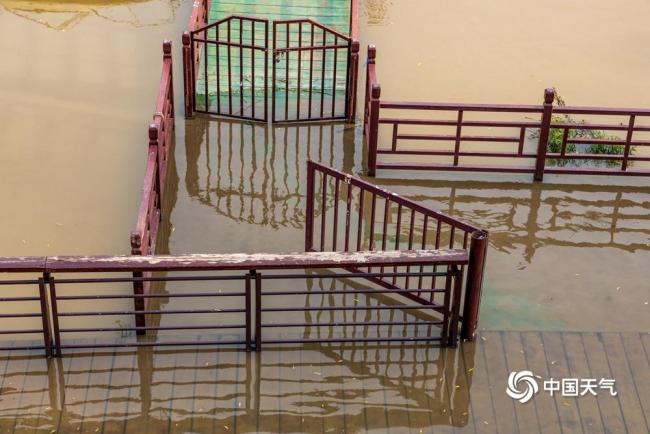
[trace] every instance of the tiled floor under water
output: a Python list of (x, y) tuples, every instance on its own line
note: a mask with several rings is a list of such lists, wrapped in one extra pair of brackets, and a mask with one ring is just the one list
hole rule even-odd
[[(418, 345), (379, 346), (371, 344), (266, 348), (260, 352), (187, 348), (182, 350), (101, 350), (72, 354), (48, 361), (39, 355), (19, 354), (3, 355), (0, 359), (1, 382), (0, 432), (153, 432), (220, 432), (286, 432), (331, 433), (381, 432), (405, 433), (498, 432), (505, 433), (562, 432), (648, 432), (650, 412), (650, 333), (503, 332), (482, 332), (475, 343), (465, 343), (457, 350)], [(588, 395), (572, 398), (540, 392), (528, 404), (518, 404), (505, 394), (508, 372), (527, 368), (542, 378), (617, 378), (618, 399), (601, 390), (596, 397)]]

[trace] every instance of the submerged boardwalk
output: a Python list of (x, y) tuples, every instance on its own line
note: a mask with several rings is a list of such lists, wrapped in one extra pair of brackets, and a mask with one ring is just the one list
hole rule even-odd
[[(236, 350), (184, 349), (95, 350), (47, 362), (39, 352), (35, 357), (16, 354), (0, 356), (0, 433), (56, 429), (60, 432), (224, 432), (323, 432), (504, 433), (648, 433), (650, 412), (650, 333), (483, 332), (475, 343), (465, 343), (457, 350), (408, 345), (377, 346), (370, 344), (308, 346), (265, 350), (257, 355)], [(528, 404), (518, 404), (504, 394), (509, 371), (527, 369), (544, 378), (615, 378), (618, 397), (612, 397), (605, 391), (577, 398), (553, 397), (540, 391)]]

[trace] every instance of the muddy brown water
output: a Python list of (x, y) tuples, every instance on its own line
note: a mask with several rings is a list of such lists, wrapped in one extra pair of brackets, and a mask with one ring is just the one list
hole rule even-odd
[[(161, 63), (160, 40), (171, 37), (175, 44), (177, 102), (181, 97), (179, 36), (189, 15), (189, 2), (95, 3), (0, 2), (0, 51), (6, 60), (0, 69), (0, 255), (111, 254), (128, 252), (128, 234), (134, 223), (144, 169), (147, 124), (152, 112)], [(489, 330), (566, 330), (631, 332), (650, 329), (647, 262), (650, 260), (650, 180), (638, 179), (548, 177), (545, 184), (532, 184), (527, 176), (382, 173), (373, 182), (488, 229), (492, 233), (480, 327)], [(543, 87), (555, 86), (569, 105), (650, 107), (650, 31), (643, 19), (650, 6), (646, 1), (511, 4), (509, 1), (470, 2), (455, 5), (420, 0), (362, 1), (362, 48), (370, 41), (378, 46), (378, 68), (386, 99), (536, 104), (541, 101)], [(175, 151), (170, 171), (166, 210), (158, 253), (301, 251), (304, 230), (305, 161), (311, 158), (358, 175), (364, 172), (360, 129), (343, 125), (268, 126), (200, 118), (184, 121), (179, 107)], [(207, 384), (198, 385), (190, 371), (161, 368), (187, 361), (189, 367), (204, 357), (196, 353), (160, 356), (158, 385), (167, 392), (190, 397), (197, 387), (229, 387), (262, 365), (265, 379), (293, 375), (296, 364), (303, 366), (294, 385), (278, 381), (264, 383), (261, 391), (247, 391), (242, 402), (247, 411), (259, 404), (272, 417), (260, 426), (243, 423), (239, 430), (278, 430), (284, 417), (293, 431), (341, 430), (336, 417), (323, 420), (318, 409), (310, 413), (304, 409), (327, 405), (334, 415), (350, 414), (349, 433), (392, 425), (416, 430), (432, 425), (458, 425), (467, 416), (467, 393), (454, 398), (451, 387), (440, 389), (434, 386), (440, 375), (450, 376), (472, 369), (473, 363), (418, 346), (413, 356), (390, 357), (391, 349), (333, 356), (312, 348), (297, 352), (265, 352), (266, 362), (245, 362), (239, 369), (226, 366)], [(8, 423), (16, 412), (26, 411), (42, 395), (5, 395), (20, 385), (43, 381), (51, 395), (61, 393), (60, 383), (82, 384), (93, 369), (107, 364), (140, 364), (139, 374), (128, 370), (133, 385), (151, 372), (146, 355), (102, 358), (97, 366), (82, 357), (63, 359), (66, 368), (50, 367), (50, 373), (21, 377), (22, 374), (1, 375), (0, 400), (14, 410), (2, 413), (2, 429), (22, 426)], [(229, 396), (215, 404), (188, 399), (151, 405), (151, 396), (128, 390), (156, 411), (150, 430), (203, 430), (219, 421), (218, 431), (230, 431), (233, 421), (225, 416), (239, 401)], [(67, 421), (78, 427), (85, 414), (94, 432), (98, 420), (108, 420), (99, 409), (108, 394), (77, 396), (75, 386), (66, 390)], [(426, 379), (430, 385), (390, 381), (450, 357), (454, 358)], [(409, 419), (409, 396), (425, 391), (415, 399), (417, 409), (434, 409), (436, 415)], [(353, 386), (330, 391), (332, 399), (314, 379), (327, 372), (327, 382)], [(212, 417), (183, 425), (187, 413), (212, 408)], [(362, 371), (368, 360), (390, 360), (388, 365)], [(386, 395), (398, 394), (403, 399), (392, 413)], [(0, 359), (0, 369), (13, 363), (25, 372), (24, 361)], [(368, 426), (376, 410), (385, 418), (380, 426)], [(271, 359), (285, 357), (294, 364), (278, 368)], [(248, 360), (249, 355), (226, 354), (227, 362)], [(36, 411), (48, 424), (48, 405)], [(164, 308), (189, 307), (176, 301), (164, 303)], [(136, 417), (127, 402), (122, 418)], [(100, 428), (110, 432), (115, 426), (100, 421)], [(112, 310), (127, 306), (116, 303), (104, 307)], [(123, 398), (111, 394), (111, 405)], [(337, 360), (345, 360), (339, 376)], [(278, 399), (278, 396), (295, 396), (296, 400)], [(451, 421), (443, 411), (454, 411)], [(362, 387), (353, 382), (362, 377)]]

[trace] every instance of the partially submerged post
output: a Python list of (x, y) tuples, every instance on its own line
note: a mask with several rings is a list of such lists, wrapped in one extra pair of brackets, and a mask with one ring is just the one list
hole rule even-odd
[(463, 321), (461, 335), (462, 339), (472, 340), (474, 338), (478, 322), (479, 311), (488, 243), (488, 232), (483, 230), (472, 233), (471, 237), (469, 253), (469, 261), (467, 269), (467, 276), (465, 292), (465, 300), (463, 314)]
[(555, 97), (555, 92), (553, 88), (547, 88), (545, 91), (540, 133), (537, 152), (534, 181), (543, 181), (546, 156), (552, 118), (553, 104)]
[(368, 45), (368, 55), (366, 71), (366, 88), (364, 112), (364, 133), (367, 145), (368, 157), (368, 176), (375, 176), (377, 160), (377, 145), (381, 88), (377, 80), (375, 67), (376, 49), (374, 45)]

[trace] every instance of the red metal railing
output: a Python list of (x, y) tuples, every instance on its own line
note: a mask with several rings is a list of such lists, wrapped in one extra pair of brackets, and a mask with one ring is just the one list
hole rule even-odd
[[(26, 349), (43, 348), (48, 356), (60, 356), (65, 349), (110, 347), (204, 345), (243, 345), (248, 349), (261, 349), (263, 343), (390, 341), (437, 341), (443, 346), (456, 345), (462, 276), (461, 267), (468, 263), (467, 251), (459, 250), (398, 252), (314, 252), (298, 254), (247, 254), (159, 256), (0, 258), (0, 273), (38, 273), (43, 277), (0, 281), (0, 285), (33, 285), (39, 288), (39, 296), (11, 297), (0, 301), (39, 301), (41, 307), (33, 312), (3, 314), (0, 319), (38, 317), (42, 318), (42, 328), (5, 330), (2, 334), (10, 336), (38, 333), (43, 335), (43, 345), (8, 346), (1, 349)], [(414, 279), (424, 275), (433, 275), (451, 280), (453, 284), (445, 289), (445, 303), (441, 318), (429, 305), (388, 303), (320, 306), (291, 305), (291, 300), (304, 299), (319, 292), (333, 298), (336, 294), (403, 295), (404, 290), (356, 286), (352, 289), (331, 289), (313, 290), (309, 282), (324, 279), (347, 279), (392, 276), (393, 272), (357, 272), (303, 273), (308, 270), (402, 267), (424, 267), (432, 263), (445, 264), (449, 271), (411, 274)], [(149, 307), (145, 309), (124, 309), (98, 310), (101, 302), (108, 301), (118, 304), (120, 300), (160, 300), (180, 298), (199, 300), (199, 309)], [(192, 290), (167, 288), (166, 293), (146, 294), (130, 294), (115, 290), (115, 284), (146, 282), (192, 282)], [(201, 330), (225, 330), (240, 330), (233, 338), (223, 337), (161, 340), (154, 335), (160, 331)], [(339, 335), (332, 338), (305, 338), (304, 328), (337, 327), (365, 328), (362, 336)], [(147, 337), (105, 342), (68, 340), (69, 335), (88, 334), (94, 338), (103, 333), (134, 332), (138, 334), (155, 333)], [(296, 318), (303, 319), (311, 312), (365, 312), (364, 319), (345, 315), (340, 322), (286, 322)], [(417, 330), (409, 336), (401, 329), (393, 335), (367, 336), (368, 327), (391, 326), (411, 326)], [(135, 325), (104, 326), (98, 323), (102, 318), (135, 317)], [(406, 319), (395, 319), (393, 315), (372, 317), (371, 312), (398, 312), (420, 312)], [(296, 334), (288, 337), (282, 335), (264, 336), (261, 330), (270, 328)], [(195, 289), (199, 282), (218, 282), (219, 286), (205, 291)], [(185, 316), (187, 320), (163, 326), (162, 318)], [(440, 328), (440, 332), (433, 334), (430, 328), (424, 333), (417, 331), (420, 326)], [(83, 318), (97, 318), (89, 326), (78, 322)], [(274, 315), (280, 315), (280, 322), (268, 319)], [(153, 277), (154, 272), (173, 273), (159, 276)], [(136, 277), (143, 274), (152, 277)]]
[[(544, 173), (565, 174), (628, 175), (649, 176), (649, 169), (630, 169), (631, 162), (649, 162), (650, 157), (632, 155), (634, 147), (650, 147), (650, 140), (633, 138), (634, 132), (650, 132), (650, 126), (638, 126), (635, 121), (640, 117), (650, 117), (650, 109), (593, 108), (554, 106), (555, 93), (553, 89), (545, 89), (543, 105), (514, 105), (401, 102), (380, 101), (380, 86), (377, 78), (375, 62), (376, 48), (369, 45), (366, 81), (366, 92), (364, 116), (364, 131), (368, 155), (368, 175), (374, 176), (377, 168), (388, 169), (499, 172), (508, 173), (533, 173), (535, 181), (542, 181)], [(623, 123), (560, 122), (554, 115), (586, 115), (623, 119)], [(623, 146), (621, 154), (567, 151), (570, 144)], [(444, 159), (448, 162), (377, 162), (379, 155), (403, 156)], [(570, 131), (623, 131), (625, 138), (571, 137)], [(576, 167), (566, 163), (571, 160), (604, 161), (610, 163), (620, 162), (620, 168), (604, 168), (591, 165)], [(553, 130), (562, 130), (561, 152), (548, 152), (549, 136)], [(404, 130), (424, 127), (452, 128), (452, 134), (408, 132)], [(425, 112), (427, 117), (380, 117), (380, 110), (412, 114)], [(390, 146), (378, 146), (381, 125), (390, 126)], [(454, 113), (453, 119), (432, 119), (427, 116), (429, 112)], [(402, 147), (404, 141), (412, 143), (426, 142), (425, 146)], [(483, 164), (483, 160), (507, 160), (499, 164)], [(465, 159), (482, 159), (481, 164), (465, 163)], [(491, 149), (480, 148), (477, 143), (495, 144)], [(504, 112), (515, 119), (496, 120)], [(480, 114), (480, 119), (467, 119), (470, 114)], [(482, 131), (478, 134), (465, 133), (468, 129)], [(453, 144), (453, 148), (439, 145), (442, 143)], [(529, 164), (512, 164), (516, 161), (523, 161)], [(514, 130), (516, 134), (500, 133)], [(530, 138), (538, 139), (530, 144)], [(491, 133), (495, 128), (499, 133)], [(511, 147), (504, 152), (503, 147)]]
[[(420, 249), (460, 248), (470, 251), (463, 310), (463, 338), (472, 339), (476, 330), (488, 239), (487, 232), (450, 216), (422, 206), (414, 202), (362, 180), (309, 160), (308, 167), (305, 251), (335, 251), (341, 248), (345, 251), (405, 250)], [(442, 304), (429, 289), (438, 290), (441, 283), (447, 289), (451, 281), (422, 275), (414, 282), (409, 275), (412, 267), (406, 267), (406, 276), (391, 276), (390, 280), (368, 274), (368, 278), (386, 288), (403, 290), (405, 296), (422, 304), (445, 310)], [(445, 264), (433, 264), (431, 271), (435, 272), (445, 268)], [(424, 273), (427, 268), (421, 267), (418, 272)]]
[(350, 19), (350, 50), (348, 64), (348, 83), (347, 122), (351, 123), (355, 122), (357, 102), (358, 80), (359, 58), (360, 45), (359, 42), (359, 0), (351, 0)]
[[(141, 199), (135, 229), (130, 233), (131, 255), (150, 255), (155, 253), (156, 243), (161, 216), (169, 155), (173, 141), (174, 121), (174, 94), (173, 83), (172, 46), (170, 41), (164, 41), (163, 46), (163, 64), (153, 121), (148, 130), (149, 141), (147, 161)], [(134, 294), (147, 294), (149, 290), (149, 283), (144, 281), (136, 281), (134, 285)], [(136, 309), (145, 310), (144, 300), (136, 298)], [(143, 277), (137, 273), (135, 277)]]

